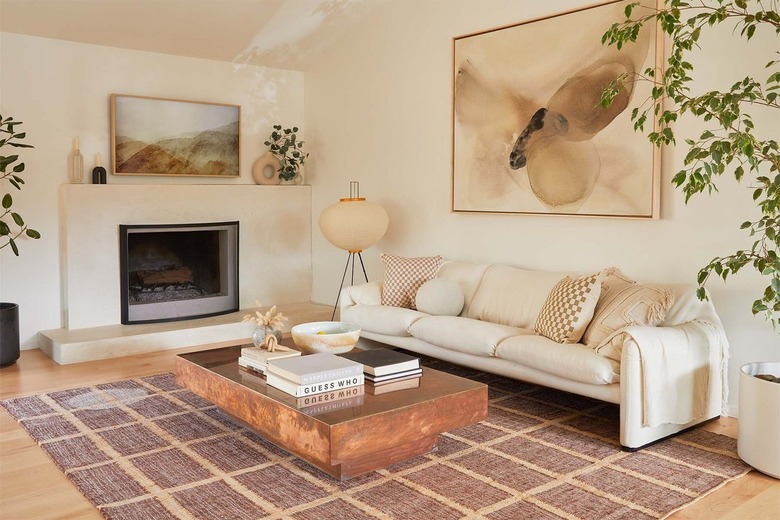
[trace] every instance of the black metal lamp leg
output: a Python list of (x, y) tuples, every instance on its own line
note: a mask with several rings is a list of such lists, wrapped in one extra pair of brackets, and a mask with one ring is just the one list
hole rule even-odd
[[(343, 287), (349, 265), (351, 259), (353, 267), (353, 272), (352, 277), (354, 283), (354, 253), (350, 252), (346, 262), (340, 286), (337, 295), (336, 301), (334, 305), (332, 314), (331, 321), (333, 321), (335, 317), (335, 313), (340, 299), (340, 294)], [(362, 263), (362, 257), (361, 259), (361, 265)]]
[[(360, 261), (361, 267), (365, 278), (366, 284), (369, 281), (367, 275), (365, 267), (362, 258), (362, 254), (363, 253), (359, 252), (357, 254)], [(353, 266), (354, 264), (354, 258), (353, 260)]]

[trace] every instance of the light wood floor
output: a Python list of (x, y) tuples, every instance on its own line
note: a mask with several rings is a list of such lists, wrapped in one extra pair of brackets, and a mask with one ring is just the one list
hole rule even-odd
[[(100, 519), (100, 515), (66, 478), (27, 434), (4, 410), (0, 409), (0, 505), (0, 516), (3, 520)], [(0, 399), (91, 385), (154, 374), (173, 370), (175, 356), (180, 353), (202, 349), (202, 346), (64, 366), (58, 365), (39, 350), (24, 351), (16, 365), (0, 370)], [(741, 520), (780, 519), (780, 481), (752, 470), (748, 475), (730, 483), (706, 497), (670, 517), (674, 519)], [(734, 419), (724, 418), (706, 425), (707, 429), (735, 437), (738, 425)], [(210, 346), (215, 348), (224, 344)]]

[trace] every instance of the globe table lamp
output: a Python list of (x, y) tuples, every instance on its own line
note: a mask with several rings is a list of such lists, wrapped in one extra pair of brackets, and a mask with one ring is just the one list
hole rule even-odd
[(359, 183), (355, 181), (350, 181), (350, 196), (326, 208), (321, 214), (319, 220), (320, 229), (327, 240), (336, 247), (345, 250), (349, 253), (331, 318), (333, 320), (346, 277), (347, 272), (351, 263), (351, 284), (354, 286), (355, 256), (358, 257), (366, 282), (368, 279), (361, 255), (363, 250), (374, 245), (380, 240), (387, 230), (389, 219), (387, 212), (379, 205), (367, 201), (359, 195)]

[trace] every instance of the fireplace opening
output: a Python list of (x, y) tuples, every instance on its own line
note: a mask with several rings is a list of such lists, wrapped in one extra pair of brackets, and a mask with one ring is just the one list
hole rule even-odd
[(238, 222), (171, 225), (120, 225), (120, 244), (122, 323), (127, 324), (182, 320), (228, 313), (238, 311)]

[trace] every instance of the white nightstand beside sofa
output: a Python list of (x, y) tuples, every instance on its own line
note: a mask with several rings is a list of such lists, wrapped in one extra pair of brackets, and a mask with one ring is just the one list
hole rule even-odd
[[(410, 351), (508, 377), (619, 404), (620, 408), (620, 444), (627, 449), (636, 449), (720, 415), (725, 399), (725, 367), (729, 346), (712, 302), (697, 300), (694, 286), (663, 286), (633, 282), (614, 267), (584, 278), (576, 274), (525, 270), (498, 264), (478, 264), (430, 259), (422, 275), (413, 260), (383, 255), (386, 265), (385, 279), (343, 289), (340, 298), (340, 319), (360, 326), (361, 336)], [(574, 311), (574, 334), (558, 337), (547, 329), (539, 315), (551, 316), (554, 329), (562, 311), (554, 295), (579, 284), (580, 297), (584, 283), (588, 293)], [(389, 293), (399, 294), (399, 285), (407, 306), (417, 300), (419, 309), (406, 308), (388, 300)]]

